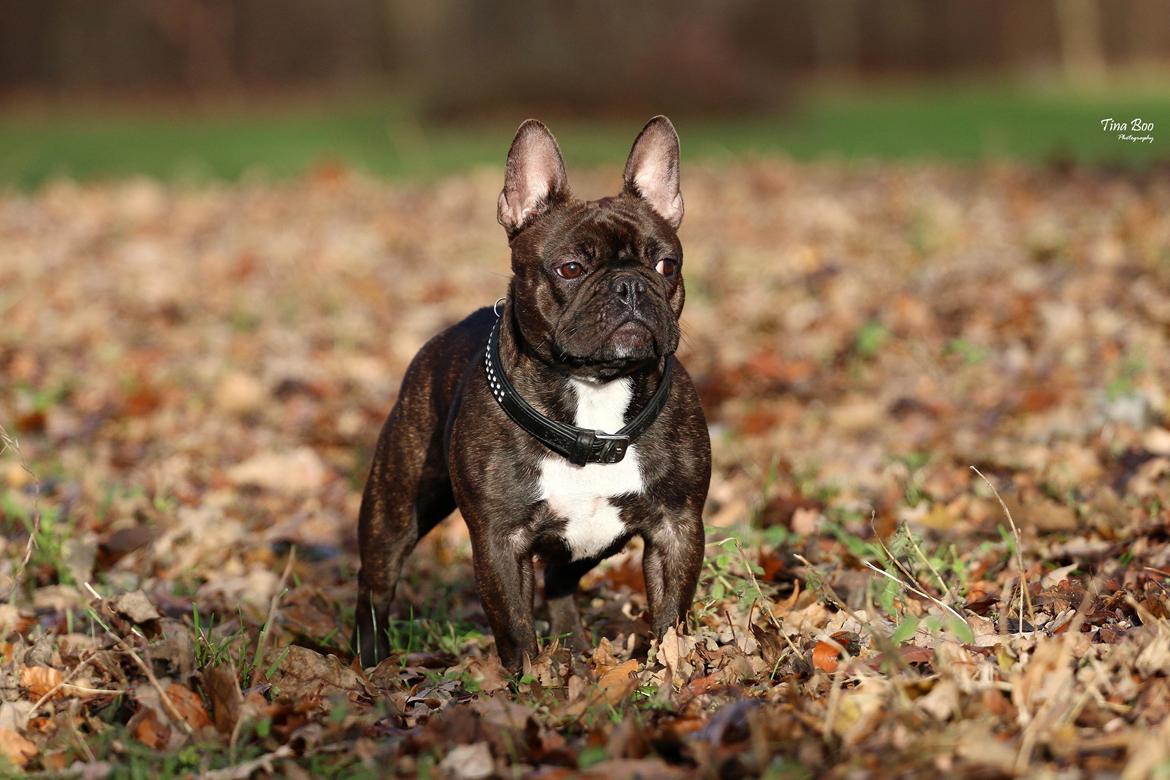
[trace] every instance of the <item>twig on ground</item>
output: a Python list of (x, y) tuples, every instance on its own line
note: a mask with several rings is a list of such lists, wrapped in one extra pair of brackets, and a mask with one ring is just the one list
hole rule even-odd
[(65, 726), (69, 731), (71, 737), (87, 760), (91, 764), (96, 763), (97, 759), (92, 750), (81, 734), (76, 724), (79, 704), (76, 700), (71, 702), (70, 711), (70, 717), (64, 718)]
[[(744, 564), (749, 577), (757, 594), (762, 598), (763, 592), (755, 575), (750, 562), (743, 547), (738, 538), (732, 537), (732, 538)], [(777, 629), (781, 628), (780, 624), (777, 618), (772, 614), (771, 609), (762, 610)]]
[[(738, 646), (738, 640), (736, 634), (733, 620), (729, 611), (725, 605), (724, 610), (724, 616), (727, 620), (732, 637), (733, 645)], [(750, 615), (749, 617), (749, 624), (750, 622)]]
[(188, 735), (193, 734), (193, 729), (178, 710), (174, 703), (166, 693), (153, 671), (150, 664), (140, 656), (121, 639), (115, 637), (124, 650), (143, 671), (152, 687), (159, 693), (161, 702), (170, 718)]
[(912, 581), (917, 582), (917, 578), (909, 571), (887, 546), (881, 536), (877, 531), (875, 524), (875, 514), (871, 509), (870, 526), (871, 530), (880, 547), (892, 564), (905, 576)]
[[(822, 739), (827, 740), (832, 736), (832, 728), (835, 721), (836, 713), (839, 706), (842, 689), (842, 683), (844, 675), (844, 669), (842, 665), (831, 674), (833, 678), (827, 708), (825, 720), (822, 726)], [(851, 657), (847, 647), (829, 636), (821, 640), (835, 648), (842, 660), (848, 661)]]
[(1022, 554), (1022, 542), (1020, 534), (1009, 509), (993, 483), (976, 467), (972, 464), (970, 467), (990, 488), (1000, 505), (1008, 520), (1015, 544), (1016, 561), (1020, 579), (1021, 594), (1020, 599), (1018, 633), (1024, 633), (1024, 611), (1026, 605), (1029, 621), (1034, 628), (1035, 624), (1035, 617), (1027, 582), (1027, 577)]
[(912, 533), (907, 530), (907, 538), (918, 556), (928, 567), (943, 591), (943, 597), (949, 600), (952, 598), (952, 594), (944, 579), (930, 560), (924, 553), (919, 546)]
[(220, 770), (208, 772), (202, 776), (210, 780), (243, 780), (252, 776), (259, 770), (271, 772), (273, 762), (280, 759), (291, 758), (295, 753), (289, 745), (282, 745), (274, 751), (237, 765)]
[[(772, 611), (771, 606), (761, 609), (796, 657), (800, 657), (801, 653), (785, 631), (782, 624)], [(763, 592), (755, 575), (745, 551), (738, 538), (733, 538), (734, 542), (744, 564), (750, 579), (761, 600), (764, 596)], [(751, 622), (749, 618), (749, 627)]]
[(94, 688), (86, 686), (71, 684), (65, 684), (63, 688), (75, 693), (86, 695), (122, 695), (127, 693), (127, 691), (120, 689)]
[[(877, 532), (874, 522), (874, 516), (871, 512), (870, 527), (882, 550), (898, 570), (911, 581), (921, 586), (921, 583), (917, 577), (904, 566), (894, 555)], [(949, 599), (951, 595), (948, 587), (929, 559), (924, 555), (913, 538), (913, 534), (907, 530), (907, 537), (918, 555), (928, 566), (938, 582), (945, 597)]]
[(828, 740), (832, 734), (832, 729), (838, 707), (841, 694), (841, 680), (843, 676), (843, 671), (839, 669), (834, 671), (832, 685), (827, 706), (826, 716), (822, 726), (822, 740)]
[[(146, 676), (148, 681), (160, 696), (160, 702), (170, 719), (188, 735), (193, 735), (193, 729), (179, 711), (164, 689), (154, 673), (150, 663), (146, 661), (121, 637), (117, 634), (91, 610), (90, 614), (114, 641), (116, 647), (130, 657)], [(87, 581), (84, 586), (89, 592), (100, 600), (100, 596)], [(142, 651), (149, 658), (146, 648), (142, 647)]]
[(7, 602), (13, 598), (18, 589), (26, 568), (37, 545), (37, 538), (40, 532), (41, 520), (40, 501), (42, 488), (40, 479), (27, 462), (18, 440), (10, 434), (4, 426), (0, 423), (0, 456), (10, 450), (15, 453), (20, 467), (32, 480), (33, 491), (29, 535), (22, 558), (12, 575), (12, 582), (3, 600)]
[(908, 583), (904, 582), (900, 579), (892, 574), (878, 567), (866, 560), (862, 560), (861, 563), (871, 570), (890, 579), (919, 596), (927, 599), (949, 612), (955, 617), (962, 622), (969, 625), (964, 617), (956, 610), (938, 598)]
[[(846, 604), (828, 583), (822, 580), (812, 586), (822, 591), (827, 598), (832, 603), (841, 611), (853, 618), (870, 637), (876, 647), (880, 648), (885, 652), (889, 651), (892, 659), (900, 665), (903, 663), (890, 644), (887, 637), (876, 628), (874, 621), (867, 616), (860, 615)], [(794, 554), (795, 558), (814, 572), (818, 571), (809, 560), (800, 554)], [(846, 649), (830, 637), (826, 640), (839, 650), (843, 657), (850, 657)]]
[(270, 604), (265, 622), (261, 630), (253, 660), (253, 669), (257, 669), (262, 662), (273, 624), (279, 611), (280, 602), (286, 592), (286, 584), (296, 560), (296, 549), (293, 545), (289, 551), (287, 561)]
[[(29, 712), (29, 718), (43, 705), (53, 697), (58, 692), (68, 685), (70, 680), (74, 679), (84, 668), (86, 668), (96, 655), (97, 651), (93, 650), (79, 660), (78, 664), (67, 674), (63, 676), (62, 680), (51, 688), (35, 702)], [(71, 686), (69, 687), (80, 688), (80, 686)]]
[[(851, 616), (855, 620), (864, 627), (869, 627), (869, 621), (858, 615), (856, 611), (851, 608), (846, 604), (829, 584), (821, 579), (816, 585), (828, 596), (830, 601), (840, 610)], [(819, 572), (813, 564), (806, 558), (802, 555), (794, 553), (793, 557), (805, 565), (819, 576)]]
[[(1058, 706), (1066, 706), (1066, 716), (1076, 714), (1077, 706), (1074, 701), (1070, 707), (1068, 698), (1071, 694), (1071, 689), (1063, 697), (1045, 701), (1035, 713), (1028, 713), (1026, 707), (1022, 713), (1028, 720), (1021, 736), (1020, 747), (1016, 757), (1015, 770), (1017, 774), (1024, 775), (1030, 764), (1041, 729), (1052, 725), (1053, 717)], [(1072, 663), (1072, 638), (1079, 634), (1087, 615), (1089, 607), (1099, 591), (1099, 582), (1094, 578), (1089, 582), (1077, 611), (1061, 639), (1060, 654), (1057, 662), (1059, 667), (1066, 667)]]

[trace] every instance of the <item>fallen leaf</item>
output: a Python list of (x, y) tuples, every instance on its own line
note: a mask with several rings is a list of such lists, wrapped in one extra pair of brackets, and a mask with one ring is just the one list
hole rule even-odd
[[(172, 721), (168, 708), (162, 703), (159, 690), (152, 685), (143, 684), (136, 687), (134, 693), (137, 709), (127, 725), (139, 741), (157, 750), (174, 750), (187, 741), (187, 733)], [(199, 695), (182, 685), (165, 679), (160, 683), (174, 709), (193, 730), (197, 730), (211, 723)]]
[(15, 701), (8, 701), (0, 703), (0, 729), (6, 729), (16, 731), (26, 727), (32, 710), (33, 702), (26, 699), (22, 699)]
[(315, 451), (307, 447), (301, 447), (291, 451), (261, 453), (229, 469), (227, 473), (228, 478), (234, 485), (257, 487), (279, 493), (292, 494), (306, 493), (321, 488), (327, 477), (327, 469)]
[(236, 671), (230, 664), (205, 668), (202, 673), (204, 688), (207, 692), (211, 703), (215, 726), (218, 731), (229, 734), (233, 731), (240, 717), (240, 711), (243, 699)]
[(939, 721), (946, 721), (958, 712), (960, 707), (959, 690), (955, 682), (949, 679), (937, 681), (930, 692), (915, 701), (915, 706), (929, 714)]
[(587, 680), (581, 676), (575, 674), (570, 676), (567, 682), (567, 694), (566, 698), (569, 703), (574, 703), (581, 699), (589, 684)]
[(457, 746), (450, 751), (439, 764), (441, 769), (452, 776), (464, 780), (478, 780), (492, 776), (494, 772), (494, 764), (488, 743), (484, 742), (477, 742), (473, 744)]
[(903, 662), (909, 664), (929, 664), (933, 662), (934, 658), (934, 649), (923, 647), (911, 644), (900, 647), (899, 652)]
[(818, 642), (814, 648), (812, 656), (812, 661), (815, 668), (828, 673), (832, 673), (837, 670), (840, 651), (837, 645), (823, 640)]
[(58, 669), (40, 666), (28, 666), (21, 669), (21, 685), (27, 689), (30, 698), (34, 700), (39, 699), (55, 687), (63, 682), (64, 676)]
[(493, 655), (486, 659), (482, 659), (471, 657), (464, 662), (451, 668), (461, 670), (477, 682), (481, 691), (488, 693), (508, 688), (509, 675), (500, 663), (497, 657)]
[(857, 687), (843, 692), (832, 723), (833, 731), (848, 744), (855, 744), (871, 733), (884, 714), (890, 688), (889, 680), (871, 677), (861, 680)]
[(600, 674), (612, 667), (619, 665), (621, 661), (608, 637), (602, 637), (592, 654), (592, 661), (595, 668)]
[(141, 624), (160, 619), (162, 616), (141, 590), (137, 590), (118, 595), (109, 601), (110, 608), (125, 618), (137, 624)]
[(690, 677), (694, 670), (694, 666), (690, 660), (690, 656), (696, 645), (696, 637), (689, 635), (680, 635), (674, 626), (666, 630), (658, 644), (659, 654), (656, 659), (663, 664), (669, 672), (672, 680), (682, 681)]
[(719, 679), (719, 675), (713, 674), (702, 677), (692, 679), (687, 683), (685, 688), (686, 692), (692, 695), (700, 695), (716, 687), (720, 684)]
[(523, 676), (534, 678), (544, 687), (558, 687), (561, 683), (561, 649), (559, 639), (554, 639), (550, 644), (546, 645), (533, 660), (525, 656), (523, 667)]
[(1041, 582), (1042, 587), (1047, 588), (1051, 588), (1056, 586), (1067, 579), (1069, 574), (1078, 568), (1079, 563), (1073, 563), (1053, 570), (1047, 573), (1042, 577)]
[(35, 744), (14, 730), (4, 728), (0, 730), (0, 752), (10, 761), (20, 767), (26, 766), (31, 759), (37, 755), (38, 750)]
[(632, 692), (636, 686), (638, 681), (636, 676), (639, 664), (637, 660), (632, 659), (610, 669), (602, 675), (598, 681), (598, 685), (604, 695), (605, 701), (612, 705), (616, 705)]
[(155, 708), (143, 708), (130, 722), (129, 726), (136, 739), (154, 750), (162, 750), (169, 747), (173, 731), (170, 725), (166, 723)]
[(668, 764), (660, 758), (622, 758), (602, 761), (592, 766), (586, 771), (575, 776), (586, 778), (596, 778), (602, 780), (676, 780), (690, 775), (690, 773)]
[(245, 415), (258, 410), (262, 405), (266, 397), (266, 392), (261, 382), (251, 375), (240, 372), (233, 372), (226, 375), (220, 380), (215, 393), (215, 402), (224, 411), (232, 414)]
[(476, 701), (471, 705), (471, 709), (481, 715), (483, 723), (515, 732), (520, 734), (534, 722), (534, 711), (529, 706), (498, 696)]
[(192, 690), (180, 684), (172, 682), (165, 687), (165, 692), (178, 713), (192, 728), (197, 730), (211, 724), (211, 720), (207, 713), (200, 696)]
[(326, 656), (304, 647), (294, 645), (287, 647), (287, 652), (273, 676), (272, 683), (282, 696), (297, 698), (312, 696), (327, 696), (338, 693), (364, 690), (361, 676), (352, 669), (344, 665), (333, 655)]

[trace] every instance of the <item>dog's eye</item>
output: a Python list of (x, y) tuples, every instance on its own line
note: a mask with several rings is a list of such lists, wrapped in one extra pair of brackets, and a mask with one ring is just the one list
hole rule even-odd
[(561, 265), (556, 269), (558, 274), (563, 278), (568, 279), (574, 279), (580, 277), (584, 272), (584, 266), (580, 263), (572, 261)]
[(657, 262), (655, 269), (658, 273), (667, 278), (672, 278), (677, 275), (679, 266), (678, 261), (672, 258), (665, 258)]

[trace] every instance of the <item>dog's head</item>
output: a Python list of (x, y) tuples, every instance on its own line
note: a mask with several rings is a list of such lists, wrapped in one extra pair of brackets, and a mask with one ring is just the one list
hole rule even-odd
[(513, 277), (509, 301), (526, 348), (539, 358), (577, 377), (606, 380), (618, 376), (675, 351), (679, 340), (678, 320), (684, 300), (682, 248), (677, 233), (684, 211), (679, 185), (679, 140), (671, 121), (662, 115), (650, 120), (635, 140), (625, 168), (623, 188), (619, 195), (584, 202), (571, 197), (563, 160), (554, 137), (542, 123), (530, 119), (520, 126), (508, 155), (504, 187), (498, 199), (498, 219), (507, 231), (512, 252)]

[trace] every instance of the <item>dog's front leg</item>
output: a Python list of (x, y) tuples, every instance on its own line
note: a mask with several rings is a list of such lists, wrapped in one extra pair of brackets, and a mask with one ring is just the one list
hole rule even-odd
[(538, 654), (533, 616), (534, 602), (534, 579), (532, 555), (528, 548), (519, 548), (511, 538), (499, 538), (498, 534), (486, 533), (473, 538), (474, 569), (479, 593), (496, 641), (497, 651), (502, 664), (512, 672), (521, 672), (525, 653), (532, 659)]
[(705, 537), (700, 510), (687, 510), (678, 514), (666, 512), (658, 525), (643, 534), (644, 543), (643, 566), (646, 591), (652, 627), (656, 636), (661, 637), (666, 630), (684, 620), (692, 604), (703, 561)]
[(579, 652), (585, 652), (591, 648), (590, 638), (583, 626), (576, 601), (580, 581), (583, 576), (596, 565), (596, 560), (584, 560), (553, 567), (546, 567), (544, 578), (545, 600), (548, 608), (552, 636), (562, 639), (566, 645)]

